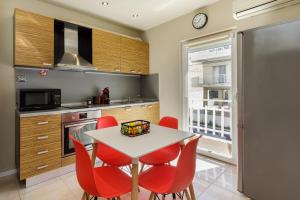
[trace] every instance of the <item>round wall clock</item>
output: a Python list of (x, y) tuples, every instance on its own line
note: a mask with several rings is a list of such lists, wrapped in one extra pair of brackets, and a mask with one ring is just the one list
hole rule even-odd
[(208, 21), (208, 17), (207, 15), (203, 13), (198, 13), (200, 14), (195, 15), (192, 21), (192, 24), (195, 29), (202, 29), (206, 25)]

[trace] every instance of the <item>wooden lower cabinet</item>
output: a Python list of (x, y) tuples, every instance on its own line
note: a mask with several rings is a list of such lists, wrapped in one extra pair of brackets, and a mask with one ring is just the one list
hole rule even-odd
[(137, 106), (130, 106), (122, 108), (115, 108), (103, 109), (101, 115), (104, 116), (109, 116), (107, 115), (113, 116), (117, 119), (118, 123), (121, 123), (134, 120), (145, 120), (149, 121), (154, 124), (158, 124), (160, 116), (159, 105), (158, 103), (154, 103), (156, 104), (152, 104)]
[(20, 181), (42, 173), (61, 167), (61, 115), (43, 115), (45, 116), (25, 117), (20, 117), (20, 129), (19, 170), (19, 175)]

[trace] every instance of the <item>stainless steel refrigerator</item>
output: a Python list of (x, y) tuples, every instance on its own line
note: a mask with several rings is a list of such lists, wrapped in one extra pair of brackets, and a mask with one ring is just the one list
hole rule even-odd
[(238, 189), (249, 197), (256, 200), (300, 200), (300, 21), (293, 21), (286, 23), (244, 31), (238, 34), (238, 116), (238, 146), (239, 152)]

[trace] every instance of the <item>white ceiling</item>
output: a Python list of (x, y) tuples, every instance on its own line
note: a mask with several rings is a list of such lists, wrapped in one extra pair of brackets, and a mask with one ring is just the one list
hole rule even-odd
[[(142, 30), (146, 30), (171, 20), (188, 13), (201, 7), (217, 2), (219, 0), (42, 0), (54, 4), (74, 9), (88, 13), (96, 16), (103, 17), (122, 24)], [(110, 4), (107, 6), (103, 6), (101, 2), (107, 2)], [(135, 18), (131, 16), (138, 13), (139, 17)]]

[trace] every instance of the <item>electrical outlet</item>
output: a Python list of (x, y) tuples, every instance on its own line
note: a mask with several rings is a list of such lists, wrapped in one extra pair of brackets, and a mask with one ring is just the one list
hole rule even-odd
[(16, 81), (19, 82), (26, 82), (26, 76), (24, 75), (17, 75), (16, 77)]

